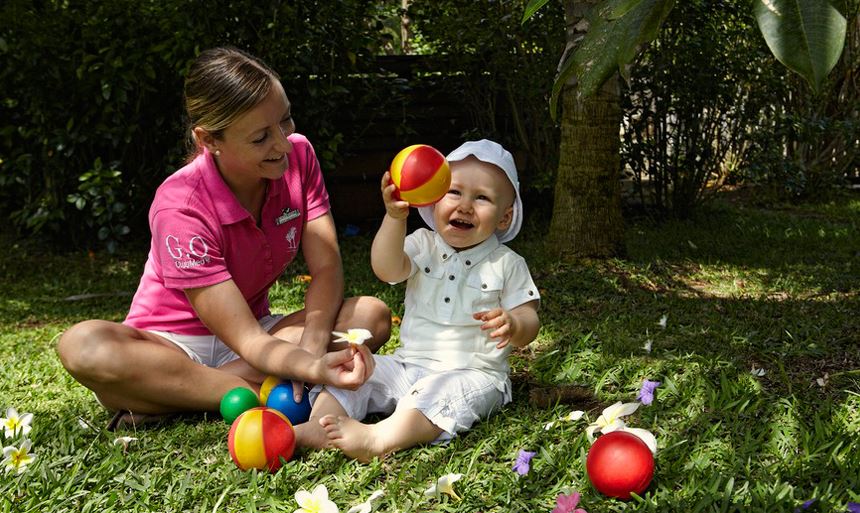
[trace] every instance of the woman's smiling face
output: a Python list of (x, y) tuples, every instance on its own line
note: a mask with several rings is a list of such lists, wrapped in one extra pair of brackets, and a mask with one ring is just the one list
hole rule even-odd
[(295, 132), (295, 126), (291, 113), (291, 106), (279, 81), (274, 81), (270, 92), (261, 102), (241, 116), (223, 131), (223, 136), (213, 144), (219, 152), (217, 160), (221, 172), (238, 181), (245, 181), (249, 179), (276, 179), (282, 176), (287, 166), (287, 156), (292, 150), (292, 145), (286, 137)]

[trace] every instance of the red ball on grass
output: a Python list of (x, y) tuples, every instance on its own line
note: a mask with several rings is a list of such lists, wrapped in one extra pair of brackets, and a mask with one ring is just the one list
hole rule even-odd
[(655, 465), (653, 455), (647, 445), (639, 438), (633, 434), (621, 431), (615, 431), (598, 437), (588, 452), (586, 463), (587, 474), (592, 484), (597, 490), (605, 495), (622, 499), (629, 499), (632, 492), (641, 495), (650, 483), (653, 477)]

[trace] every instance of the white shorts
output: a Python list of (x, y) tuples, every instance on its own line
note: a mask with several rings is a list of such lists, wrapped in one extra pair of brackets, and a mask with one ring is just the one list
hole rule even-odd
[[(498, 378), (476, 369), (462, 369), (440, 372), (418, 365), (406, 363), (389, 355), (375, 355), (376, 366), (373, 375), (359, 389), (352, 391), (326, 386), (326, 390), (335, 397), (350, 417), (360, 420), (373, 413), (390, 414), (396, 409), (409, 408), (416, 409), (443, 431), (434, 443), (444, 442), (467, 430), (478, 420), (487, 418), (492, 412), (511, 400), (509, 380), (505, 385), (505, 390), (498, 390)], [(309, 395), (312, 405), (322, 388), (315, 387)]]
[[(184, 351), (193, 361), (209, 367), (217, 368), (239, 358), (237, 354), (214, 335), (186, 335), (154, 330), (147, 330), (151, 332), (165, 338)], [(279, 315), (269, 315), (258, 319), (259, 324), (268, 333), (284, 315)]]

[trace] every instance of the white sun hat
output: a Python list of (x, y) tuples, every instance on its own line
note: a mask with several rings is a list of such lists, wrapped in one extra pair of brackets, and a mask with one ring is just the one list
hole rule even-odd
[[(505, 174), (513, 186), (515, 194), (511, 223), (506, 230), (496, 233), (500, 242), (505, 243), (515, 238), (521, 228), (523, 207), (519, 187), (518, 176), (513, 156), (499, 144), (486, 139), (466, 142), (447, 155), (446, 159), (449, 163), (462, 160), (470, 156), (474, 156), (480, 161), (492, 164), (500, 168)], [(436, 229), (433, 217), (434, 205), (418, 207), (419, 214), (427, 225), (435, 231)]]

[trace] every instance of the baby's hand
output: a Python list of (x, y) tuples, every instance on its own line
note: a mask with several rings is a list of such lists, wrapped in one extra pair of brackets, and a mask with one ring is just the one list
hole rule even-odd
[(500, 340), (496, 345), (496, 349), (501, 349), (507, 346), (514, 333), (516, 328), (514, 318), (505, 310), (501, 308), (497, 308), (487, 311), (473, 313), (473, 318), (482, 321), (481, 330), (494, 330), (489, 333), (489, 338), (499, 338)]
[(388, 215), (395, 219), (404, 219), (408, 217), (409, 213), (409, 202), (398, 200), (393, 196), (396, 188), (391, 179), (389, 171), (386, 171), (382, 177), (381, 188), (384, 204)]

